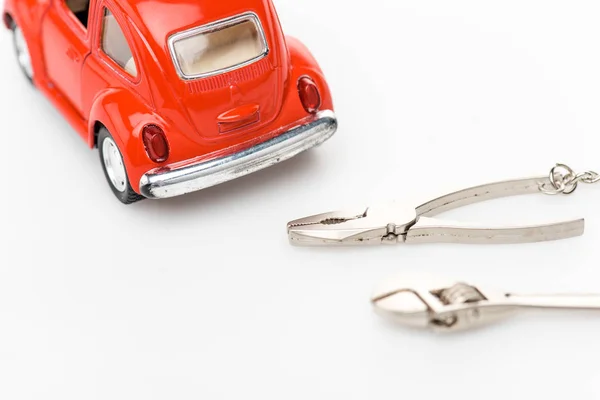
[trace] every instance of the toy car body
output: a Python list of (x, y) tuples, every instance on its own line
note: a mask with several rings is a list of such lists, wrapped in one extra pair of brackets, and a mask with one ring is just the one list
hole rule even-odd
[(329, 139), (337, 128), (331, 95), (322, 71), (308, 49), (296, 39), (284, 36), (272, 0), (237, 0), (225, 1), (203, 0), (6, 0), (3, 15), (4, 24), (13, 31), (17, 58), (23, 72), (54, 104), (89, 145), (98, 148), (106, 177), (115, 195), (126, 204), (145, 198), (167, 198), (206, 188), (250, 173), (290, 158)]

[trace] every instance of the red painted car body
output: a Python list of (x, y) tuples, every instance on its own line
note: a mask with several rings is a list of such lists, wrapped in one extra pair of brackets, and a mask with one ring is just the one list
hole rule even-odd
[[(19, 28), (29, 53), (33, 83), (51, 100), (91, 148), (98, 146), (98, 133), (105, 128), (119, 149), (131, 189), (138, 195), (151, 198), (164, 198), (191, 192), (238, 177), (291, 157), (328, 139), (337, 129), (331, 94), (322, 71), (308, 49), (296, 39), (284, 36), (272, 0), (90, 0), (84, 22), (64, 0), (6, 0), (3, 19), (8, 28)], [(174, 46), (193, 46), (194, 42), (177, 41), (178, 36), (191, 32), (192, 39), (201, 44), (221, 40), (219, 46), (227, 46), (227, 37), (213, 39), (210, 35), (232, 26), (240, 29), (253, 29), (252, 38), (259, 37), (248, 51), (258, 49), (255, 58), (204, 74), (182, 75), (180, 53), (174, 54)], [(131, 54), (128, 73), (116, 56), (109, 56), (109, 15), (123, 34)], [(156, 128), (165, 137), (157, 139), (158, 152), (168, 152), (166, 159), (152, 157), (152, 133), (144, 140), (144, 129)], [(194, 48), (190, 54), (203, 55)], [(232, 57), (242, 57), (234, 52)]]

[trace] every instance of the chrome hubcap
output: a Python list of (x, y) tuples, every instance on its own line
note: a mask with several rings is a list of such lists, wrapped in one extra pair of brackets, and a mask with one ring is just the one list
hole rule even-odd
[(21, 67), (29, 78), (33, 78), (33, 70), (30, 55), (26, 41), (20, 28), (16, 27), (14, 32), (15, 36), (15, 45), (17, 56), (18, 62)]
[(120, 192), (124, 192), (126, 188), (126, 180), (127, 182), (125, 167), (119, 150), (114, 141), (110, 138), (105, 138), (102, 144), (102, 150), (104, 166), (110, 181), (114, 188)]

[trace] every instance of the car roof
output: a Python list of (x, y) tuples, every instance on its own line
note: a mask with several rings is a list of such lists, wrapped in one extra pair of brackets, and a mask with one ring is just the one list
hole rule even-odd
[(265, 17), (271, 5), (271, 0), (115, 0), (141, 31), (146, 30), (160, 46), (164, 46), (171, 35), (187, 29), (247, 12), (254, 12), (260, 17)]

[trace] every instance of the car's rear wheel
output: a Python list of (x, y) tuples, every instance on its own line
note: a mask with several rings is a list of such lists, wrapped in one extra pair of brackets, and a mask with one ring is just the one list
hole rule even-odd
[(116, 143), (106, 128), (101, 128), (98, 135), (98, 147), (100, 156), (100, 160), (107, 180), (115, 196), (124, 204), (130, 204), (144, 199), (144, 197), (138, 194), (132, 189), (127, 173), (121, 152)]
[(16, 55), (19, 66), (22, 71), (26, 77), (30, 82), (33, 82), (33, 70), (29, 48), (22, 31), (20, 27), (13, 22), (12, 31), (13, 29), (13, 42)]

